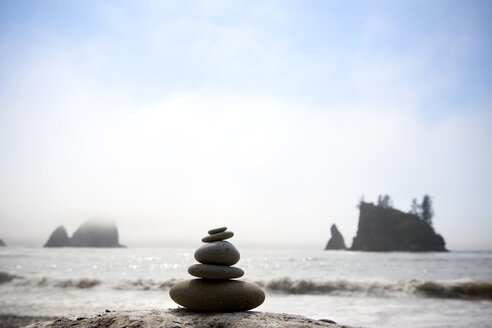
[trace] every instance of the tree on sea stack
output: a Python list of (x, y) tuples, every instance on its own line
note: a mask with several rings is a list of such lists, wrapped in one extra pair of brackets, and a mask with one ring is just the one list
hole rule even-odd
[(385, 208), (392, 208), (393, 206), (393, 202), (391, 198), (388, 194), (387, 194), (383, 196), (379, 195), (378, 197), (377, 206)]
[(359, 201), (356, 206), (359, 210), (361, 205), (361, 204), (365, 202), (364, 195), (362, 194), (359, 200)]
[(422, 211), (421, 216), (422, 220), (428, 224), (430, 226), (432, 226), (432, 218), (434, 214), (434, 212), (432, 208), (432, 200), (430, 196), (426, 194), (427, 195), (424, 195), (421, 207)]
[(419, 212), (420, 212), (421, 207), (418, 203), (417, 199), (415, 198), (412, 199), (411, 207), (409, 213), (415, 215), (420, 216)]

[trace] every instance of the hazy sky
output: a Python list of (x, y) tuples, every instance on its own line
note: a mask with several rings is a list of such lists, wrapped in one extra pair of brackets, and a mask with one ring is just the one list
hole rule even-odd
[(113, 218), (118, 225), (121, 243), (128, 245), (198, 243), (209, 228), (226, 225), (236, 233), (235, 244), (273, 244), (323, 248), (329, 237), (331, 224), (335, 222), (350, 246), (359, 219), (356, 204), (363, 193), (366, 201), (375, 201), (379, 193), (390, 193), (397, 208), (408, 211), (412, 198), (430, 194), (435, 202), (434, 228), (445, 237), (449, 249), (492, 249), (492, 1), (57, 1), (0, 1), (0, 238), (13, 245), (42, 245), (57, 226), (63, 224), (70, 234), (86, 219), (96, 217)]

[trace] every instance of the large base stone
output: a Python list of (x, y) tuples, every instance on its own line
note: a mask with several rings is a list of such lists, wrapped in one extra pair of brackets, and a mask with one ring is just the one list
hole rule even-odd
[(225, 312), (244, 311), (252, 309), (262, 304), (265, 298), (265, 294), (261, 288), (254, 284), (236, 280), (219, 280), (197, 279), (193, 279), (180, 282), (174, 285), (170, 290), (170, 297), (177, 303), (189, 309), (201, 311)]

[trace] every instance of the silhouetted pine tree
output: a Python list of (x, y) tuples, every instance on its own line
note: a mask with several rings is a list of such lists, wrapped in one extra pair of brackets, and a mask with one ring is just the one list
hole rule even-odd
[(387, 194), (383, 196), (379, 195), (378, 196), (377, 206), (385, 208), (392, 208), (393, 204), (393, 202), (388, 194)]
[(360, 208), (361, 205), (364, 201), (364, 195), (362, 194), (357, 205), (357, 208)]
[(415, 197), (412, 201), (411, 206), (409, 213), (415, 215), (420, 216), (421, 207), (418, 203), (417, 199)]
[(432, 226), (432, 218), (434, 214), (434, 212), (432, 208), (432, 201), (430, 196), (428, 195), (424, 195), (421, 207), (421, 216), (422, 220), (428, 224), (430, 226)]

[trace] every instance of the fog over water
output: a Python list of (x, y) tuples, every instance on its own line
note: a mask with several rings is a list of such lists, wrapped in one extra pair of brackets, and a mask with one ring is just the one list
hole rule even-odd
[(56, 227), (64, 224), (70, 236), (88, 218), (104, 218), (116, 221), (122, 244), (129, 246), (175, 245), (194, 246), (211, 227), (226, 225), (235, 232), (237, 245), (322, 248), (329, 237), (331, 223), (336, 223), (349, 246), (357, 230), (358, 212), (356, 205), (362, 194), (366, 201), (376, 201), (378, 194), (391, 194), (396, 208), (409, 211), (412, 198), (429, 194), (434, 198), (434, 229), (445, 237), (448, 249), (492, 249), (492, 155), (491, 42), (490, 3), (481, 1), (391, 2), (370, 1), (362, 3), (302, 2), (176, 2), (146, 1), (131, 3), (87, 1), (69, 2), (4, 1), (0, 3), (0, 227), (0, 237), (9, 245), (41, 246)]

